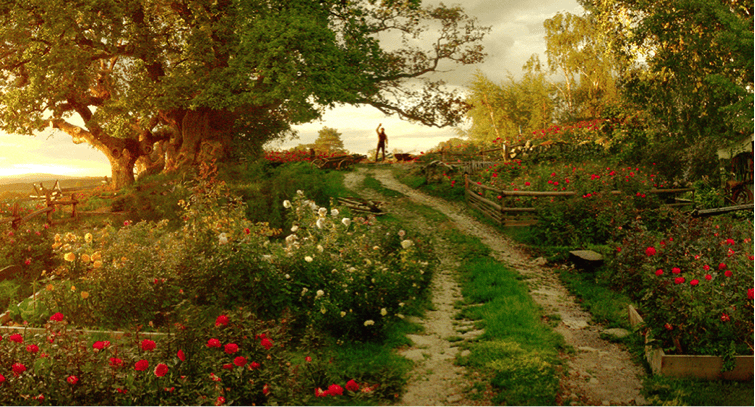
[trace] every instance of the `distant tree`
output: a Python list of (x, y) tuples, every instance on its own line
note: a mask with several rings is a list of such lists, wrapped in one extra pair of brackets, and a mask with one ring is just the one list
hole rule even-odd
[[(420, 0), (82, 0), (78, 1), (8, 0), (0, 4), (0, 130), (31, 135), (49, 125), (70, 135), (75, 143), (89, 143), (109, 158), (116, 188), (133, 183), (135, 165), (157, 171), (186, 167), (208, 159), (228, 157), (232, 149), (255, 151), (265, 142), (289, 131), (291, 125), (311, 121), (338, 103), (373, 105), (383, 112), (432, 126), (444, 126), (457, 124), (466, 108), (460, 95), (427, 76), (444, 63), (472, 64), (483, 60), (481, 40), (488, 29), (479, 26), (458, 7), (436, 6), (420, 7)], [(396, 38), (398, 47), (384, 48), (381, 39)]]
[(345, 151), (343, 142), (341, 139), (341, 134), (336, 129), (325, 127), (318, 132), (318, 138), (314, 141), (313, 147), (315, 150), (329, 153), (343, 152)]

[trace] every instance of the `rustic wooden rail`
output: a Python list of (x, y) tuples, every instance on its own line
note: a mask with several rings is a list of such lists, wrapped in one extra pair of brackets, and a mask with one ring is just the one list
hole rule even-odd
[[(535, 215), (538, 210), (534, 207), (507, 207), (492, 201), (486, 198), (473, 189), (478, 189), (482, 191), (490, 191), (494, 194), (501, 196), (503, 203), (505, 197), (573, 197), (578, 195), (573, 191), (512, 191), (502, 190), (481, 184), (477, 184), (470, 180), (468, 175), (465, 173), (465, 194), (468, 205), (476, 209), (499, 224), (507, 226), (530, 226), (536, 223)], [(672, 189), (651, 189), (646, 193), (653, 194), (678, 194), (686, 192), (694, 192), (694, 188), (676, 188)], [(664, 204), (667, 206), (675, 207), (692, 205), (694, 201), (683, 199), (675, 198), (674, 203)], [(507, 215), (512, 214), (521, 214), (528, 213), (533, 214), (530, 218), (517, 220), (509, 219)], [(620, 195), (625, 192), (615, 190), (608, 192), (613, 195)]]
[[(10, 217), (0, 218), (0, 224), (11, 223), (12, 228), (17, 230), (22, 224), (42, 214), (46, 214), (46, 218), (47, 224), (52, 224), (52, 215), (56, 206), (65, 206), (70, 205), (72, 208), (71, 218), (75, 219), (78, 218), (77, 205), (81, 202), (75, 197), (79, 193), (96, 188), (98, 186), (61, 189), (58, 181), (56, 181), (52, 188), (45, 188), (41, 182), (38, 189), (36, 185), (33, 186), (35, 192), (28, 200), (34, 201), (39, 200), (44, 200), (46, 206), (23, 216), (19, 215), (19, 201), (15, 202)], [(70, 200), (63, 199), (65, 193), (70, 193)]]

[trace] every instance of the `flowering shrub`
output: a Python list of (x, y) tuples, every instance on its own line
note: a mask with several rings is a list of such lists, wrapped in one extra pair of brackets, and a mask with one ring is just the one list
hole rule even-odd
[(343, 153), (330, 153), (319, 151), (316, 152), (314, 157), (306, 150), (289, 150), (287, 151), (265, 151), (265, 159), (270, 162), (281, 163), (300, 162), (304, 161), (308, 162), (314, 159), (321, 159), (347, 155)]
[[(0, 341), (0, 401), (6, 405), (32, 404), (67, 405), (259, 405), (263, 404), (306, 405), (323, 393), (298, 364), (294, 364), (286, 343), (286, 323), (261, 322), (243, 309), (223, 315), (225, 324), (213, 324), (201, 318), (189, 320), (170, 336), (144, 338), (136, 335), (120, 339), (96, 340), (70, 328), (64, 314), (58, 314), (46, 324), (46, 334), (14, 334)], [(353, 378), (330, 384), (326, 396), (342, 399), (345, 403), (370, 396), (369, 391), (361, 392), (367, 384), (359, 384)], [(207, 346), (216, 341), (220, 346)]]
[(707, 219), (690, 219), (679, 213), (666, 231), (661, 233), (649, 231), (641, 221), (616, 233), (616, 253), (610, 264), (613, 282), (636, 300), (654, 341), (666, 351), (687, 354), (711, 354), (729, 356), (736, 354), (753, 354), (753, 265), (752, 222), (735, 221), (727, 218)]

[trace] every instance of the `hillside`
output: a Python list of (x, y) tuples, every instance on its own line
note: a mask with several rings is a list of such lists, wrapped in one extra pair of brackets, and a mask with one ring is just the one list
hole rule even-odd
[(49, 188), (53, 186), (56, 180), (60, 182), (61, 188), (83, 187), (102, 184), (104, 177), (79, 177), (63, 176), (48, 174), (25, 174), (17, 176), (0, 176), (0, 199), (15, 198), (26, 197), (34, 191), (34, 184), (39, 185), (40, 181), (45, 187)]

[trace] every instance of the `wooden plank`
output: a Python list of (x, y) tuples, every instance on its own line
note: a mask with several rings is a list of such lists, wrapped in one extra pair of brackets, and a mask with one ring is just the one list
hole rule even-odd
[(54, 210), (54, 208), (52, 207), (46, 207), (33, 212), (23, 217), (20, 222), (23, 223), (40, 214), (50, 212)]
[(500, 210), (503, 212), (508, 212), (517, 213), (522, 212), (533, 213), (537, 212), (537, 209), (533, 207), (505, 207)]
[(745, 210), (753, 211), (755, 208), (755, 204), (752, 203), (748, 204), (731, 206), (719, 208), (698, 210), (695, 210), (692, 215), (697, 217), (706, 216), (712, 216), (730, 212)]

